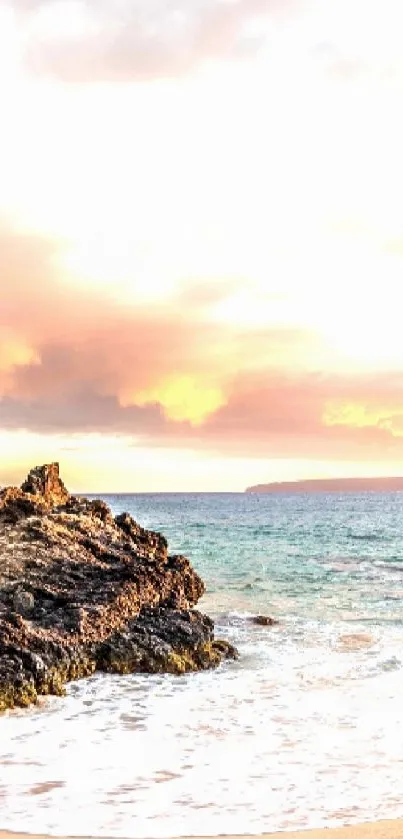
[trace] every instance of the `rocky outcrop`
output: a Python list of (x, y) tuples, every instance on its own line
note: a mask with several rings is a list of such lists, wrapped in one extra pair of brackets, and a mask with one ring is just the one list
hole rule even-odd
[(59, 472), (59, 463), (53, 463), (51, 464), (38, 467), (31, 470), (26, 480), (22, 485), (21, 489), (25, 493), (40, 497), (51, 505), (64, 505), (68, 500), (69, 494), (60, 477)]
[(217, 666), (226, 657), (236, 657), (236, 650), (224, 641), (215, 640), (212, 621), (193, 608), (204, 591), (204, 584), (185, 557), (169, 554), (167, 542), (162, 535), (143, 529), (127, 513), (114, 517), (104, 501), (71, 496), (60, 479), (58, 464), (33, 469), (21, 488), (7, 488), (0, 492), (0, 709), (30, 705), (39, 695), (63, 693), (65, 683), (100, 670), (113, 673), (150, 672), (183, 673)]
[(263, 615), (257, 615), (250, 618), (250, 623), (251, 623), (257, 626), (274, 626), (279, 624), (278, 620), (269, 616)]

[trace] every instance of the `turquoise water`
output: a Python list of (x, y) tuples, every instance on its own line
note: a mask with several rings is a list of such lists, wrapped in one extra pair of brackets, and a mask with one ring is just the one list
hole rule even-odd
[[(403, 721), (401, 711), (403, 679), (403, 494), (361, 495), (139, 495), (106, 497), (117, 513), (127, 508), (142, 525), (164, 532), (172, 551), (187, 554), (206, 582), (206, 593), (199, 606), (216, 619), (217, 633), (238, 644), (240, 661), (226, 664), (216, 672), (180, 677), (96, 677), (70, 686), (66, 700), (47, 699), (35, 710), (12, 713), (0, 718), (0, 797), (3, 827), (58, 834), (145, 837), (166, 837), (285, 830), (403, 816), (401, 785), (403, 769)], [(249, 620), (259, 612), (279, 618), (275, 628), (255, 627)]]
[(167, 535), (171, 551), (181, 552), (189, 556), (207, 584), (208, 595), (205, 601), (216, 615), (220, 610), (234, 609), (267, 610), (275, 616), (340, 621), (400, 621), (403, 617), (403, 493), (380, 495), (367, 493), (362, 495), (245, 495), (235, 494), (213, 495), (153, 495), (109, 497), (114, 509), (130, 508), (144, 525), (162, 531)]

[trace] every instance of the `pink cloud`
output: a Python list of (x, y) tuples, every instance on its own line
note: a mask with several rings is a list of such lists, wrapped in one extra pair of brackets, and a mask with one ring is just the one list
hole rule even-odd
[[(3, 279), (0, 319), (0, 341), (10, 341), (10, 364), (0, 364), (0, 412), (2, 429), (27, 429), (45, 433), (94, 431), (125, 435), (149, 445), (198, 448), (233, 456), (330, 458), (386, 460), (403, 455), (403, 399), (403, 374), (364, 375), (327, 373), (324, 351), (317, 337), (308, 331), (271, 329), (256, 331), (209, 323), (209, 307), (219, 299), (218, 289), (198, 284), (179, 295), (172, 305), (152, 310), (113, 303), (93, 290), (78, 289), (60, 282), (54, 270), (55, 245), (48, 241), (22, 237), (4, 230), (0, 234), (0, 275)], [(166, 377), (192, 375), (196, 384), (206, 376), (216, 380), (223, 391), (223, 405), (194, 427), (187, 421), (170, 421), (157, 397), (152, 404), (136, 404), (136, 392), (153, 389)], [(308, 347), (310, 357), (316, 346), (319, 372), (308, 372), (300, 363)], [(340, 421), (325, 422), (326, 413), (332, 405), (340, 406)], [(133, 392), (133, 400), (121, 400), (122, 393)], [(32, 358), (16, 351), (19, 347), (32, 352)], [(350, 421), (357, 407), (357, 423)], [(220, 292), (225, 295), (230, 290), (223, 286)]]
[[(10, 0), (10, 4), (19, 14), (19, 22), (26, 46), (26, 62), (32, 71), (56, 76), (66, 81), (129, 81), (184, 74), (210, 59), (230, 59), (258, 47), (258, 42), (248, 32), (248, 24), (258, 17), (282, 14), (295, 6), (295, 0), (237, 0), (229, 3), (224, 0), (154, 0), (91, 0), (81, 6), (74, 4), (69, 15), (69, 21), (77, 14), (77, 27), (63, 26), (62, 7), (49, 0)], [(39, 16), (48, 14), (47, 25), (41, 32)]]

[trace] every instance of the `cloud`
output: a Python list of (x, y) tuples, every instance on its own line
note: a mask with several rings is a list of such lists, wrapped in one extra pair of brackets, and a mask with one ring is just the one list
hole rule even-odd
[(255, 457), (341, 458), (383, 460), (403, 455), (403, 374), (398, 373), (327, 372), (326, 347), (315, 334), (305, 329), (261, 328), (216, 322), (210, 317), (217, 303), (231, 295), (232, 287), (226, 283), (216, 286), (186, 283), (163, 306), (128, 305), (126, 300), (112, 300), (97, 289), (72, 285), (59, 277), (56, 270), (59, 245), (51, 241), (19, 235), (3, 228), (0, 232), (0, 275), (2, 279), (0, 319), (0, 420), (3, 431), (23, 429), (43, 434), (94, 433), (125, 436), (135, 445), (164, 446)]
[(68, 432), (73, 433), (100, 433), (111, 432), (115, 434), (121, 433), (135, 437), (147, 435), (151, 438), (166, 433), (168, 423), (163, 414), (161, 407), (157, 405), (140, 407), (136, 406), (122, 407), (115, 396), (98, 394), (90, 381), (86, 387), (83, 382), (76, 386), (68, 385), (62, 394), (49, 395), (44, 398), (34, 394), (29, 398), (4, 396), (0, 401), (1, 421), (3, 430), (21, 429), (42, 433)]
[[(330, 0), (325, 4), (317, 0), (166, 0), (9, 0), (4, 6), (16, 14), (19, 48), (29, 73), (54, 77), (66, 82), (131, 82), (186, 75), (209, 61), (228, 61), (254, 56), (263, 48), (278, 61), (273, 73), (282, 77), (290, 72), (303, 73), (307, 59), (313, 61), (319, 77), (323, 75), (350, 85), (377, 78), (386, 83), (402, 75), (401, 48), (399, 38), (400, 0), (385, 0), (382, 5), (361, 0)], [(284, 22), (292, 24), (283, 28), (276, 24)]]
[[(0, 232), (0, 276), (4, 281), (0, 314), (0, 406), (2, 428), (49, 432), (89, 430), (145, 436), (149, 439), (166, 436), (175, 440), (184, 425), (184, 435), (192, 438), (192, 425), (198, 425), (224, 401), (227, 382), (232, 376), (233, 363), (237, 364), (237, 331), (209, 321), (208, 311), (232, 291), (232, 283), (224, 282), (202, 288), (200, 282), (183, 284), (161, 303), (128, 302), (124, 295), (110, 297), (110, 287), (100, 289), (61, 278), (58, 260), (62, 246), (49, 240), (20, 235), (3, 228)], [(240, 336), (238, 353), (245, 351)]]
[(375, 85), (381, 83), (383, 89), (395, 81), (401, 80), (403, 67), (399, 31), (399, 23), (401, 15), (401, 5), (399, 0), (386, 0), (382, 3), (369, 3), (364, 0), (337, 0), (316, 8), (316, 13), (312, 15), (312, 21), (319, 25), (320, 36), (312, 51), (314, 59), (331, 78), (343, 82), (350, 87), (354, 83)]
[[(185, 74), (209, 59), (218, 60), (236, 57), (257, 49), (262, 35), (252, 25), (269, 14), (283, 14), (284, 0), (152, 0), (36, 0), (15, 0), (10, 5), (19, 15), (19, 22), (28, 67), (34, 72), (53, 75), (70, 82), (93, 81), (129, 81)], [(285, 8), (294, 7), (294, 0), (287, 0)]]
[(243, 456), (278, 457), (295, 457), (311, 459), (391, 459), (403, 454), (403, 400), (400, 395), (403, 387), (403, 374), (335, 374), (299, 372), (292, 374), (274, 370), (266, 373), (241, 375), (234, 385), (226, 405), (209, 418), (203, 430), (205, 441), (221, 441), (222, 448)]
[[(162, 306), (130, 305), (124, 300), (114, 300), (97, 290), (70, 284), (60, 279), (56, 267), (57, 246), (53, 243), (4, 231), (0, 235), (0, 276), (4, 278), (0, 316), (0, 391), (3, 395), (3, 423), (22, 422), (20, 407), (24, 402), (27, 425), (29, 416), (36, 429), (42, 422), (48, 431), (53, 417), (56, 428), (64, 423), (66, 428), (87, 426), (86, 417), (91, 417), (102, 429), (109, 423), (118, 431), (122, 426), (135, 432), (140, 415), (144, 417), (144, 425), (151, 425), (151, 414), (161, 421), (161, 408), (153, 412), (144, 396), (145, 391), (154, 391), (172, 375), (204, 377), (208, 376), (209, 353), (221, 346), (222, 330), (217, 326), (211, 326), (204, 318), (205, 304), (197, 294), (196, 304), (174, 296)], [(142, 405), (132, 410), (138, 393), (143, 393)], [(61, 416), (61, 404), (66, 412), (65, 421)]]

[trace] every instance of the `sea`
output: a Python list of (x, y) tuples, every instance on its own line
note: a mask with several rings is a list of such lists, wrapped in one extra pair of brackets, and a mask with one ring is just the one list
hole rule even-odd
[[(125, 837), (133, 839), (256, 833), (341, 825), (403, 816), (403, 493), (281, 494), (161, 494), (104, 496), (116, 514), (127, 509), (143, 526), (163, 532), (168, 538), (171, 552), (187, 554), (206, 583), (206, 593), (198, 606), (215, 619), (217, 636), (227, 638), (239, 648), (240, 660), (223, 664), (218, 670), (178, 677), (141, 675), (113, 676), (99, 674), (69, 685), (66, 698), (45, 698), (34, 709), (11, 711), (0, 717), (0, 828), (74, 836)], [(280, 621), (275, 627), (255, 626), (250, 618), (266, 614)]]

